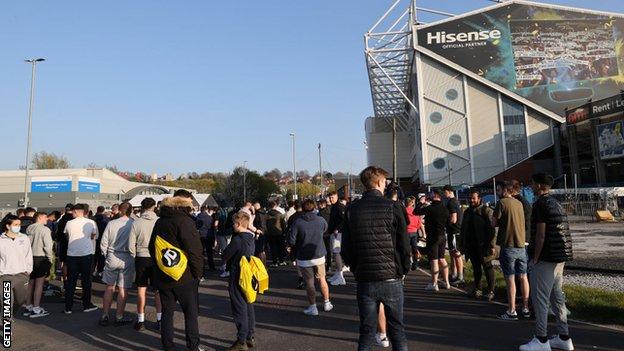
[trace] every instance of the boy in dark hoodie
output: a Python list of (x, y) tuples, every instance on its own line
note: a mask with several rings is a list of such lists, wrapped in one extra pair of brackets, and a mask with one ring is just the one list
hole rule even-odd
[(242, 293), (239, 285), (240, 273), (240, 268), (239, 263), (242, 257), (248, 257), (253, 256), (255, 249), (255, 240), (254, 235), (249, 230), (251, 218), (246, 212), (241, 211), (233, 215), (233, 229), (235, 234), (230, 243), (225, 249), (222, 254), (222, 258), (226, 263), (230, 270), (229, 285), (228, 289), (230, 297), (234, 322), (237, 328), (237, 339), (228, 351), (242, 351), (255, 347), (254, 331), (255, 327), (255, 314), (253, 304), (248, 303)]

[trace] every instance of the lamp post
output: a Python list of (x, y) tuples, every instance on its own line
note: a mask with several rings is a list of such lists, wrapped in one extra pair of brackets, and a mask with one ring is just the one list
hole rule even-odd
[(45, 61), (45, 58), (37, 58), (33, 59), (27, 59), (23, 61), (32, 64), (31, 77), (31, 86), (29, 106), (28, 119), (27, 147), (26, 154), (25, 174), (24, 187), (24, 207), (28, 207), (28, 180), (30, 164), (31, 131), (32, 127), (32, 115), (34, 103), (35, 79), (36, 67), (36, 63)]
[(292, 158), (293, 164), (293, 171), (294, 191), (293, 200), (297, 200), (298, 199), (297, 192), (297, 184), (296, 163), (295, 142), (295, 133), (290, 133), (290, 135), (292, 139), (292, 154), (293, 160)]
[(248, 202), (247, 201), (246, 188), (246, 179), (247, 169), (246, 167), (247, 161), (244, 161), (243, 166), (243, 187), (244, 199), (244, 203)]

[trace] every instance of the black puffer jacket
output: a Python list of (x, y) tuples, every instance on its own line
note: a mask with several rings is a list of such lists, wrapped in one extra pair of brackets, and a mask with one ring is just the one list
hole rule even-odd
[(365, 193), (361, 199), (352, 203), (347, 209), (343, 226), (341, 254), (346, 264), (350, 268), (358, 282), (373, 282), (400, 278), (409, 272), (410, 264), (410, 247), (404, 211), (400, 204), (385, 198), (379, 190), (373, 190)]
[(535, 255), (535, 243), (538, 223), (545, 223), (546, 227), (544, 244), (538, 260), (556, 263), (570, 261), (573, 259), (573, 253), (572, 242), (567, 215), (559, 202), (547, 193), (539, 197), (533, 206), (531, 220), (531, 235), (529, 249), (529, 257), (532, 259)]
[(330, 217), (328, 223), (328, 233), (333, 235), (334, 231), (342, 232), (342, 227), (344, 219), (345, 212), (346, 210), (346, 206), (339, 202), (337, 202), (331, 206), (330, 213)]
[[(192, 205), (192, 200), (180, 197), (173, 197), (163, 200), (158, 220), (156, 221), (149, 244), (149, 252), (154, 261), (154, 277), (156, 288), (165, 289), (183, 285), (195, 279), (200, 279), (203, 275), (203, 266), (204, 262), (201, 243), (198, 230), (196, 228), (195, 223), (190, 215), (188, 210)], [(155, 241), (157, 235), (174, 246), (182, 250), (186, 254), (188, 262), (187, 267), (185, 271), (178, 281), (176, 281), (161, 271), (156, 264), (156, 259), (162, 259), (162, 254), (155, 253)]]

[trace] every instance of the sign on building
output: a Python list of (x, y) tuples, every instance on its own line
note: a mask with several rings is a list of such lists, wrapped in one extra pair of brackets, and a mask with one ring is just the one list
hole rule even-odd
[(614, 122), (603, 124), (597, 126), (597, 132), (600, 157), (604, 160), (624, 157), (624, 121), (617, 121)]
[(100, 193), (101, 183), (99, 179), (83, 177), (79, 177), (78, 186), (78, 192), (95, 193)]
[(72, 184), (72, 177), (31, 177), (31, 189), (30, 191), (34, 193), (39, 192), (71, 192)]
[(618, 94), (624, 87), (624, 18), (613, 15), (579, 11), (558, 6), (512, 3), (481, 12), (435, 24), (417, 27), (417, 45), (422, 47), (506, 89), (516, 93), (541, 106), (563, 116), (566, 108), (577, 106), (591, 99), (595, 101)]

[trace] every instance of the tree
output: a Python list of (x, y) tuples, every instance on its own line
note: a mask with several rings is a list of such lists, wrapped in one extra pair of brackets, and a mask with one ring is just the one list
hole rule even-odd
[[(321, 194), (321, 190), (318, 186), (311, 183), (297, 183), (297, 191), (298, 199), (312, 198), (316, 198)], [(294, 184), (289, 184), (285, 187), (286, 191), (286, 198), (290, 200), (294, 192)]]
[(66, 169), (71, 168), (71, 165), (66, 157), (61, 155), (60, 156), (53, 153), (49, 153), (45, 151), (41, 151), (34, 154), (31, 163), (31, 167), (34, 169)]
[[(272, 194), (279, 192), (279, 188), (274, 181), (261, 175), (256, 171), (251, 171), (242, 167), (238, 167), (226, 178), (223, 189), (223, 199), (233, 204), (241, 204), (245, 198), (249, 201), (259, 201), (263, 204), (266, 204), (268, 197)], [(243, 184), (245, 181), (245, 188), (243, 188)], [(246, 189), (246, 195), (245, 193), (243, 189)]]
[(297, 171), (297, 178), (302, 180), (306, 180), (310, 178), (310, 175), (308, 170), (299, 170), (301, 171)]
[(264, 177), (274, 181), (277, 181), (282, 178), (282, 173), (279, 169), (275, 168), (276, 169), (273, 169), (264, 173)]

